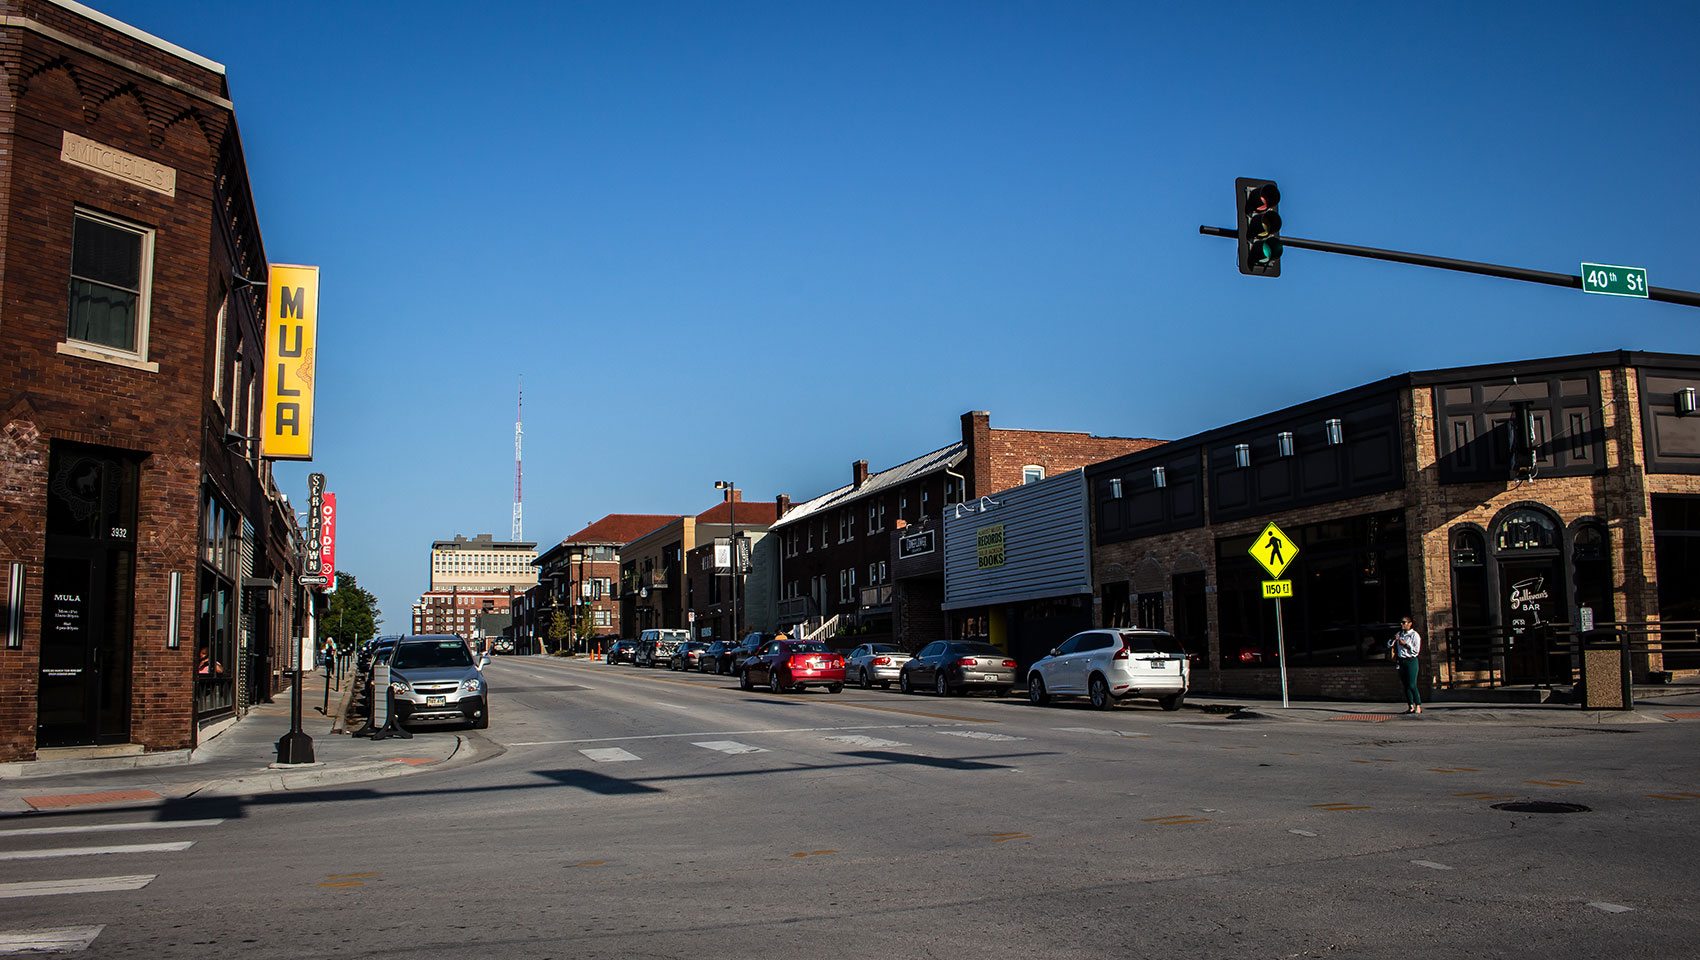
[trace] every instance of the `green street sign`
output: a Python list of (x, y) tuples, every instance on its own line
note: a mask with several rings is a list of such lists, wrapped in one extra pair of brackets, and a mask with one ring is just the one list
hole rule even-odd
[(1580, 265), (1584, 292), (1598, 294), (1644, 298), (1649, 296), (1646, 270), (1642, 268), (1584, 262)]

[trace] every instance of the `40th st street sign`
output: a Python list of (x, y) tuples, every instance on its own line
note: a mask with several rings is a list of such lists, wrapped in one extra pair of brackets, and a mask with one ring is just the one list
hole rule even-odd
[(1646, 268), (1590, 263), (1585, 262), (1580, 265), (1584, 292), (1598, 294), (1644, 298), (1649, 298), (1649, 291)]

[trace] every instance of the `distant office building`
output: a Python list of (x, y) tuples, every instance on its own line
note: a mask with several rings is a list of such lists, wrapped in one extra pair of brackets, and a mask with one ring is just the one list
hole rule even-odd
[(491, 591), (436, 590), (425, 593), (413, 607), (411, 632), (415, 634), (451, 634), (470, 639), (474, 637), (499, 635), (508, 621), (504, 618), (494, 634), (485, 632), (493, 621), (484, 618), (499, 616), (506, 618), (511, 614), (518, 591), (505, 588)]
[(481, 534), (471, 540), (458, 534), (451, 540), (433, 542), (431, 551), (430, 590), (504, 591), (510, 586), (520, 593), (537, 584), (536, 542), (496, 542), (490, 534)]

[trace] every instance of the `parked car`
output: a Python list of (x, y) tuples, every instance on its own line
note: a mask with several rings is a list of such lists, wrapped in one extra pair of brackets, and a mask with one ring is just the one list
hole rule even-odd
[(638, 638), (633, 662), (635, 666), (654, 667), (669, 662), (673, 653), (679, 645), (689, 639), (689, 632), (684, 629), (648, 629), (641, 631)]
[(1015, 682), (1017, 663), (998, 648), (988, 643), (976, 641), (938, 641), (924, 647), (911, 659), (901, 665), (898, 680), (900, 691), (910, 693), (929, 688), (942, 697), (972, 689), (989, 689), (999, 696), (1007, 696)]
[(489, 658), (475, 658), (464, 639), (451, 635), (406, 636), (393, 645), (390, 657), (390, 684), (397, 720), (405, 726), (423, 722), (445, 721), (468, 722), (478, 730), (489, 726), (490, 713), (486, 683), (480, 669)]
[(399, 637), (379, 637), (367, 643), (360, 651), (356, 659), (357, 672), (363, 673), (370, 670), (380, 650), (387, 656), (388, 651), (397, 641)]
[(871, 689), (876, 684), (888, 690), (897, 680), (903, 663), (912, 658), (911, 654), (891, 644), (877, 643), (867, 643), (854, 648), (846, 657), (846, 677), (864, 689)]
[(673, 654), (669, 661), (670, 668), (674, 670), (688, 670), (696, 667), (701, 657), (708, 647), (708, 642), (692, 640), (680, 644)]
[(707, 668), (718, 674), (737, 675), (747, 658), (758, 652), (768, 643), (776, 639), (775, 635), (758, 632), (751, 632), (743, 640), (735, 642), (717, 642), (711, 646), (713, 663)]
[(1028, 669), (1029, 702), (1042, 706), (1057, 696), (1085, 695), (1097, 709), (1110, 709), (1117, 701), (1137, 697), (1155, 697), (1164, 710), (1172, 711), (1180, 708), (1188, 688), (1190, 672), (1189, 657), (1181, 643), (1165, 630), (1127, 629), (1088, 630), (1069, 638)]
[(740, 667), (740, 689), (751, 690), (758, 684), (767, 686), (775, 693), (802, 690), (809, 686), (821, 686), (831, 693), (838, 693), (844, 688), (845, 668), (843, 657), (819, 641), (775, 640), (766, 644), (754, 655), (747, 658)]
[(698, 658), (697, 667), (700, 672), (721, 674), (730, 672), (731, 652), (738, 645), (738, 641), (717, 640), (710, 643)]
[(605, 654), (605, 660), (607, 664), (626, 663), (633, 663), (637, 644), (636, 640), (618, 640), (608, 647)]

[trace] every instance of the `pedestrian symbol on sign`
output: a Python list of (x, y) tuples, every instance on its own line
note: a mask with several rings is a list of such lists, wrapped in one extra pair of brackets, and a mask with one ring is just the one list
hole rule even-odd
[(1270, 523), (1258, 537), (1254, 540), (1249, 552), (1269, 573), (1272, 578), (1279, 579), (1298, 551), (1297, 547), (1275, 523)]

